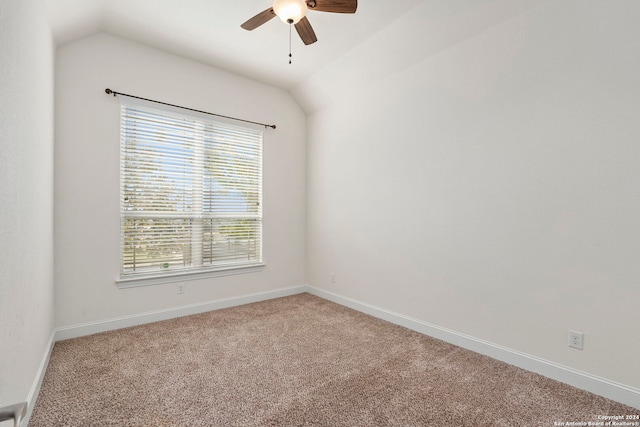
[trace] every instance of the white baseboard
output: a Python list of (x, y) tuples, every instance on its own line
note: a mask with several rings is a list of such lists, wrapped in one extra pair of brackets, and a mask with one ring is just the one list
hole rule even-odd
[(306, 292), (306, 286), (298, 286), (227, 298), (148, 312), (133, 315), (59, 328), (55, 332), (55, 341), (59, 341), (93, 334), (108, 331), (191, 315), (226, 308), (287, 296)]
[(44, 377), (55, 342), (55, 330), (51, 334), (51, 335), (40, 363), (33, 383), (27, 397), (27, 411), (25, 416), (21, 423), (21, 426), (27, 427), (32, 414)]
[(463, 334), (378, 307), (361, 302), (310, 286), (306, 286), (304, 290), (311, 294), (421, 333), (524, 369), (593, 393), (635, 408), (640, 410), (640, 389), (622, 384), (530, 355), (470, 336)]

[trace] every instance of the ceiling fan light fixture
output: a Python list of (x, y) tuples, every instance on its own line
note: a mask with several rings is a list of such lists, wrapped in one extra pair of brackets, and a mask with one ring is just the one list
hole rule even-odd
[(307, 7), (305, 0), (275, 0), (272, 7), (276, 15), (284, 22), (290, 24), (296, 24), (306, 15)]

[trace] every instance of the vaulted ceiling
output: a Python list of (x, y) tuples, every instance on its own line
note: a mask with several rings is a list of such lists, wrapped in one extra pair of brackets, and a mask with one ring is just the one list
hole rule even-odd
[(351, 87), (369, 84), (398, 70), (417, 63), (547, 0), (360, 0), (356, 15), (311, 11), (307, 14), (318, 38), (317, 43), (305, 47), (293, 31), (293, 63), (289, 65), (289, 27), (276, 18), (251, 32), (241, 29), (240, 23), (273, 5), (270, 0), (45, 0), (56, 44), (61, 45), (100, 31), (106, 32), (288, 90), (308, 112), (331, 99), (332, 93), (341, 92)]

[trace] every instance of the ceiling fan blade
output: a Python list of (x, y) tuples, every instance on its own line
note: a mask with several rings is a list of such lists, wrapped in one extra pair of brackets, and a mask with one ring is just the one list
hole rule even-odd
[(309, 21), (306, 17), (303, 17), (295, 26), (298, 33), (305, 45), (309, 45), (316, 42), (317, 38), (313, 29)]
[(274, 12), (273, 8), (269, 8), (251, 18), (242, 24), (241, 23), (241, 27), (245, 29), (250, 31), (262, 25), (270, 20), (276, 16), (275, 12)]
[(357, 9), (357, 0), (306, 0), (307, 5), (310, 10), (338, 13), (355, 13)]

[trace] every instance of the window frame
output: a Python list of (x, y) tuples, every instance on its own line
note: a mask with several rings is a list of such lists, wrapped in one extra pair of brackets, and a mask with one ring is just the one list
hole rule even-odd
[[(138, 100), (121, 99), (120, 122), (120, 152), (119, 167), (120, 171), (119, 198), (120, 237), (119, 246), (119, 273), (115, 282), (119, 288), (126, 288), (166, 283), (171, 283), (231, 275), (251, 273), (261, 271), (265, 266), (263, 255), (264, 220), (262, 199), (263, 185), (263, 153), (264, 145), (262, 127), (252, 125), (238, 124), (229, 120), (215, 118), (199, 112), (185, 111), (170, 106), (156, 105), (146, 101)], [(195, 123), (199, 126), (210, 126), (244, 130), (260, 135), (256, 153), (257, 157), (258, 181), (257, 185), (258, 203), (257, 215), (254, 220), (258, 221), (257, 254), (257, 259), (244, 262), (234, 262), (215, 265), (211, 253), (211, 265), (204, 265), (204, 251), (200, 249), (201, 259), (194, 263), (192, 258), (188, 267), (174, 270), (150, 269), (146, 272), (130, 273), (125, 273), (125, 221), (137, 215), (127, 215), (125, 209), (125, 179), (126, 171), (123, 150), (126, 150), (126, 140), (124, 126), (126, 108), (140, 109), (152, 112), (156, 114), (163, 114), (174, 119), (178, 117)], [(200, 233), (205, 229), (204, 208), (193, 214), (190, 227), (200, 222)], [(206, 155), (202, 155), (202, 168), (193, 175), (204, 175), (206, 168), (204, 161)], [(199, 196), (201, 206), (206, 197), (203, 188)], [(204, 138), (196, 143), (203, 146), (207, 143)], [(209, 215), (213, 222), (221, 218)], [(189, 239), (191, 245), (195, 244)]]

